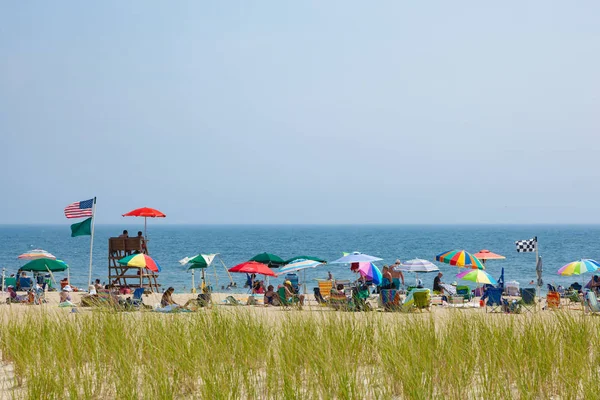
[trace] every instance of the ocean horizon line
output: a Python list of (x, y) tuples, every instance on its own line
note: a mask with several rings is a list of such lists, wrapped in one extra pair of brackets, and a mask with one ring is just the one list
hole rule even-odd
[[(152, 228), (181, 226), (190, 227), (454, 227), (508, 227), (512, 226), (517, 227), (545, 226), (582, 227), (596, 227), (600, 226), (600, 222), (596, 223), (556, 223), (552, 222), (544, 223), (444, 223), (197, 223), (163, 222), (156, 224), (152, 224)], [(80, 222), (80, 220), (73, 220), (66, 223), (0, 223), (0, 228), (9, 227), (67, 227), (76, 222)], [(110, 223), (96, 223), (95, 227), (117, 227), (127, 225), (143, 225), (143, 221), (137, 221), (134, 223), (130, 221), (121, 223), (112, 222)]]

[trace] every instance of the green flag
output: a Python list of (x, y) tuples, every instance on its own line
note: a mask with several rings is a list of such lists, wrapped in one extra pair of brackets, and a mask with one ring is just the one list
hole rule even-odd
[(91, 235), (91, 227), (92, 217), (91, 217), (81, 222), (77, 223), (71, 225), (71, 237), (82, 236), (87, 235)]

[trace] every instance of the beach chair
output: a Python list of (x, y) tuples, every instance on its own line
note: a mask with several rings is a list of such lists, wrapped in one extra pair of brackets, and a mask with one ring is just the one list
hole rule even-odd
[(600, 313), (600, 305), (598, 302), (596, 294), (592, 291), (588, 291), (585, 295), (586, 305), (588, 309), (592, 314), (599, 313)]
[(143, 301), (142, 297), (144, 293), (144, 288), (136, 288), (131, 298), (131, 304), (134, 306), (138, 307), (142, 305)]
[(400, 294), (398, 290), (392, 289), (382, 289), (380, 292), (379, 301), (381, 305), (385, 311), (399, 311), (401, 306), (400, 301)]
[(334, 283), (330, 280), (319, 280), (318, 283), (319, 290), (322, 297), (326, 300), (329, 298), (333, 284)]
[(502, 289), (494, 287), (489, 287), (486, 291), (487, 298), (486, 305), (486, 312), (495, 312), (499, 311), (502, 312), (502, 308), (503, 304), (502, 299)]
[(352, 290), (352, 303), (354, 311), (372, 311), (371, 305), (367, 301), (370, 296), (369, 288), (366, 284), (361, 286), (355, 287)]
[(29, 277), (20, 277), (19, 280), (20, 291), (27, 291), (33, 288), (33, 280)]
[(336, 291), (332, 291), (329, 298), (328, 303), (329, 306), (336, 310), (340, 310), (347, 311), (350, 307), (350, 300), (345, 293)]
[(556, 309), (560, 308), (561, 299), (559, 293), (554, 291), (551, 291), (547, 293), (546, 300), (546, 305), (547, 309)]
[(456, 286), (457, 296), (462, 296), (464, 301), (465, 302), (469, 302), (472, 298), (471, 290), (467, 285)]
[(8, 277), (6, 278), (5, 278), (3, 290), (6, 291), (6, 288), (8, 288), (8, 286), (13, 286), (13, 288), (16, 288), (16, 283), (17, 281), (15, 277)]
[(320, 289), (319, 287), (314, 287), (313, 290), (315, 299), (319, 305), (326, 305), (327, 303), (327, 302), (323, 297), (321, 294)]
[(414, 301), (414, 305), (416, 309), (422, 312), (423, 308), (430, 312), (431, 302), (431, 298), (429, 288), (424, 291), (416, 290), (412, 293)]
[(280, 287), (277, 292), (279, 297), (279, 299), (281, 306), (288, 308), (295, 305), (299, 306), (299, 300), (297, 297), (287, 298), (286, 294), (285, 287)]
[[(535, 297), (535, 293), (536, 289), (534, 288), (524, 288), (520, 290), (522, 303), (521, 304), (523, 307), (524, 311), (532, 312), (535, 311), (536, 303)], [(558, 297), (560, 303), (560, 296), (558, 296)], [(558, 295), (558, 292), (553, 292), (555, 293)]]
[(228, 305), (239, 306), (243, 305), (245, 304), (241, 302), (232, 296), (227, 296), (223, 302)]

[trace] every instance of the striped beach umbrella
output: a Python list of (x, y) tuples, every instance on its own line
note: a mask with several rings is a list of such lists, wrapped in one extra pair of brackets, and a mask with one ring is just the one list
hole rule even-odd
[(481, 261), (469, 253), (464, 250), (451, 250), (439, 254), (435, 257), (437, 261), (443, 262), (454, 266), (461, 267), (484, 270), (485, 268)]
[(588, 259), (583, 259), (576, 261), (572, 262), (565, 265), (558, 270), (558, 274), (564, 276), (579, 275), (588, 272), (592, 272), (598, 270), (600, 267), (600, 263), (594, 260)]
[(44, 250), (40, 249), (35, 249), (30, 251), (29, 251), (18, 256), (18, 259), (30, 260), (43, 259), (50, 259), (55, 260), (56, 258), (55, 256), (48, 252)]
[(160, 272), (161, 268), (159, 264), (149, 256), (145, 254), (135, 254), (131, 255), (117, 261), (119, 264), (124, 265), (131, 267), (145, 268), (151, 271), (156, 272)]
[(460, 273), (455, 276), (459, 279), (475, 282), (479, 284), (490, 284), (495, 286), (499, 283), (486, 272), (482, 270), (478, 269), (473, 269), (471, 270), (467, 270)]

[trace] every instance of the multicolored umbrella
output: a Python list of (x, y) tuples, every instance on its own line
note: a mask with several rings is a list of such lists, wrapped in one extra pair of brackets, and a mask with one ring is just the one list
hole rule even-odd
[(322, 264), (326, 264), (328, 262), (325, 260), (321, 259), (317, 257), (311, 256), (296, 256), (285, 261), (285, 264), (289, 264), (299, 260), (309, 260), (316, 261)]
[(558, 270), (558, 274), (564, 276), (579, 275), (588, 272), (592, 272), (598, 270), (600, 267), (600, 263), (594, 260), (590, 259), (583, 259), (576, 261), (572, 262), (565, 265)]
[(248, 261), (237, 265), (233, 267), (228, 270), (230, 272), (246, 273), (253, 274), (261, 274), (267, 276), (276, 276), (276, 274), (265, 264), (254, 261)]
[(50, 259), (55, 260), (56, 258), (55, 256), (48, 252), (44, 250), (40, 249), (35, 249), (28, 252), (22, 254), (18, 256), (18, 259), (30, 260), (41, 259)]
[(465, 267), (475, 269), (485, 269), (484, 265), (475, 257), (469, 253), (463, 250), (452, 250), (437, 255), (435, 260), (442, 262), (455, 266), (460, 267)]
[(119, 264), (128, 266), (132, 267), (145, 268), (151, 271), (156, 272), (160, 272), (161, 268), (159, 264), (149, 256), (145, 254), (133, 254), (117, 261)]
[(265, 264), (269, 266), (273, 266), (278, 267), (276, 266), (282, 265), (286, 263), (283, 259), (276, 255), (269, 253), (264, 252), (256, 255), (249, 260), (250, 261), (255, 261), (259, 263)]
[(459, 279), (475, 282), (479, 284), (490, 284), (495, 286), (498, 284), (497, 281), (486, 272), (482, 270), (478, 269), (463, 271), (455, 276)]
[(382, 273), (373, 263), (369, 262), (360, 262), (359, 265), (358, 271), (360, 275), (372, 280), (374, 284), (379, 285), (382, 283)]
[(69, 267), (64, 261), (47, 258), (39, 258), (29, 262), (23, 266), (19, 270), (21, 271), (42, 272), (46, 272), (48, 271), (53, 272), (66, 271)]
[(146, 233), (147, 227), (147, 217), (154, 218), (164, 218), (167, 216), (160, 211), (152, 208), (146, 207), (135, 209), (129, 212), (122, 215), (124, 217), (130, 216), (139, 217), (144, 217), (144, 237), (147, 237)]

